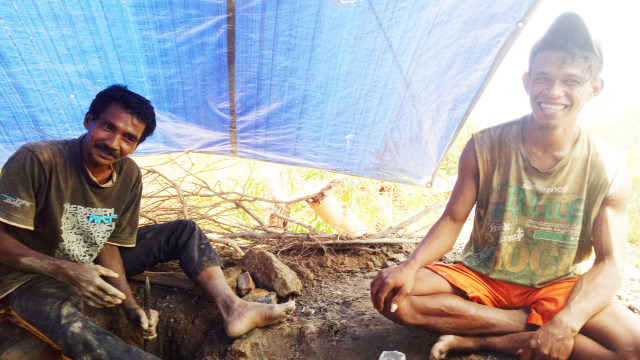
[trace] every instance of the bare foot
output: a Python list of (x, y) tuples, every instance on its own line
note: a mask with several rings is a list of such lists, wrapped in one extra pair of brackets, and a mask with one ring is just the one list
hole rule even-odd
[(241, 300), (231, 307), (228, 313), (225, 317), (225, 331), (230, 338), (236, 338), (245, 334), (256, 327), (261, 327), (282, 322), (292, 313), (295, 308), (295, 301), (290, 301), (283, 304), (265, 304)]
[(457, 351), (470, 351), (477, 350), (481, 347), (477, 339), (479, 338), (450, 335), (442, 335), (434, 345), (431, 350), (430, 356), (430, 360), (438, 360), (445, 359), (448, 352), (452, 350)]

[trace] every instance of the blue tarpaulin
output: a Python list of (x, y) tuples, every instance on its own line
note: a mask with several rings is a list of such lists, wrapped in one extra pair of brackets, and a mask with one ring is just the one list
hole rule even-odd
[(158, 0), (1, 0), (0, 11), (0, 165), (23, 143), (34, 140), (77, 137), (84, 132), (82, 121), (95, 94), (110, 84), (121, 83), (152, 100), (159, 120), (156, 133), (138, 148), (135, 154), (147, 154), (192, 151), (232, 155), (247, 158), (332, 170), (355, 175), (412, 184), (428, 183), (502, 56), (539, 1), (483, 0), (392, 1), (364, 0), (274, 1)]

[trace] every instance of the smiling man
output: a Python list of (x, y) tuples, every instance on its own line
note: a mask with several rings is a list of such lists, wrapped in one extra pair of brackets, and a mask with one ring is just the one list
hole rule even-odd
[(149, 319), (133, 297), (126, 278), (168, 260), (179, 260), (182, 268), (192, 281), (198, 285), (205, 297), (217, 305), (223, 317), (225, 332), (234, 339), (254, 328), (283, 321), (294, 309), (293, 302), (275, 305), (251, 303), (239, 299), (226, 284), (221, 268), (221, 260), (200, 228), (192, 221), (182, 220), (138, 228), (140, 202), (142, 191), (142, 177), (138, 166), (128, 157), (155, 129), (155, 113), (150, 101), (123, 86), (114, 85), (98, 93), (84, 119), (86, 133), (77, 139), (34, 142), (25, 144), (7, 161), (0, 175), (0, 275), (0, 315), (7, 316), (61, 350), (65, 357), (76, 359), (157, 359), (100, 328), (82, 313), (82, 303), (97, 307), (122, 306), (129, 320), (138, 327), (146, 340), (156, 337), (157, 311), (152, 310)]
[[(431, 359), (444, 359), (449, 351), (491, 350), (519, 356), (524, 359), (637, 359), (640, 355), (640, 318), (612, 300), (621, 282), (627, 238), (627, 202), (630, 196), (630, 177), (620, 155), (577, 125), (578, 117), (584, 105), (599, 94), (605, 84), (599, 76), (603, 62), (601, 48), (595, 43), (582, 19), (575, 13), (565, 13), (558, 18), (531, 51), (528, 70), (523, 77), (524, 87), (530, 98), (531, 115), (475, 133), (464, 149), (460, 159), (458, 179), (446, 209), (408, 260), (397, 266), (382, 270), (371, 283), (372, 303), (383, 315), (396, 322), (443, 334), (431, 350)], [(470, 212), (475, 205), (474, 227), (466, 247), (453, 265), (433, 264), (452, 248)], [(593, 264), (586, 272), (579, 266), (594, 256)]]

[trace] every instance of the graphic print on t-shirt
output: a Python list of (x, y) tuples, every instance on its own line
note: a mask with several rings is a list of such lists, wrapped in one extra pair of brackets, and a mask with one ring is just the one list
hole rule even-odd
[(525, 182), (525, 186), (507, 185), (499, 185), (494, 188), (491, 206), (491, 221), (487, 235), (499, 244), (500, 248), (494, 268), (512, 273), (526, 273), (528, 278), (545, 277), (566, 273), (570, 270), (579, 240), (583, 215), (584, 200), (579, 193), (574, 193), (566, 188), (558, 187), (546, 187), (530, 184)]
[(19, 207), (24, 205), (28, 207), (32, 205), (31, 202), (29, 202), (19, 198), (14, 198), (8, 195), (4, 194), (0, 194), (4, 199), (4, 202), (8, 203), (16, 207)]
[(113, 208), (96, 208), (86, 207), (65, 203), (64, 208), (64, 213), (61, 219), (62, 242), (58, 246), (58, 248), (55, 253), (55, 257), (78, 263), (91, 263), (112, 233), (115, 227), (115, 221), (118, 217), (115, 213)]

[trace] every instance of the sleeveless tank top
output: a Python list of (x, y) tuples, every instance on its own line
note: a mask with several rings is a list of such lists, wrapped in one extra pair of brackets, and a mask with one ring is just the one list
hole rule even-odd
[(613, 149), (581, 129), (575, 144), (566, 156), (550, 170), (541, 171), (531, 164), (523, 142), (523, 123), (526, 117), (483, 130), (473, 135), (479, 168), (479, 185), (473, 230), (470, 239), (458, 260), (470, 268), (491, 278), (531, 287), (542, 287), (554, 282), (579, 275), (577, 265), (591, 258), (593, 253), (592, 242), (593, 223), (612, 180), (622, 164), (622, 157)]

